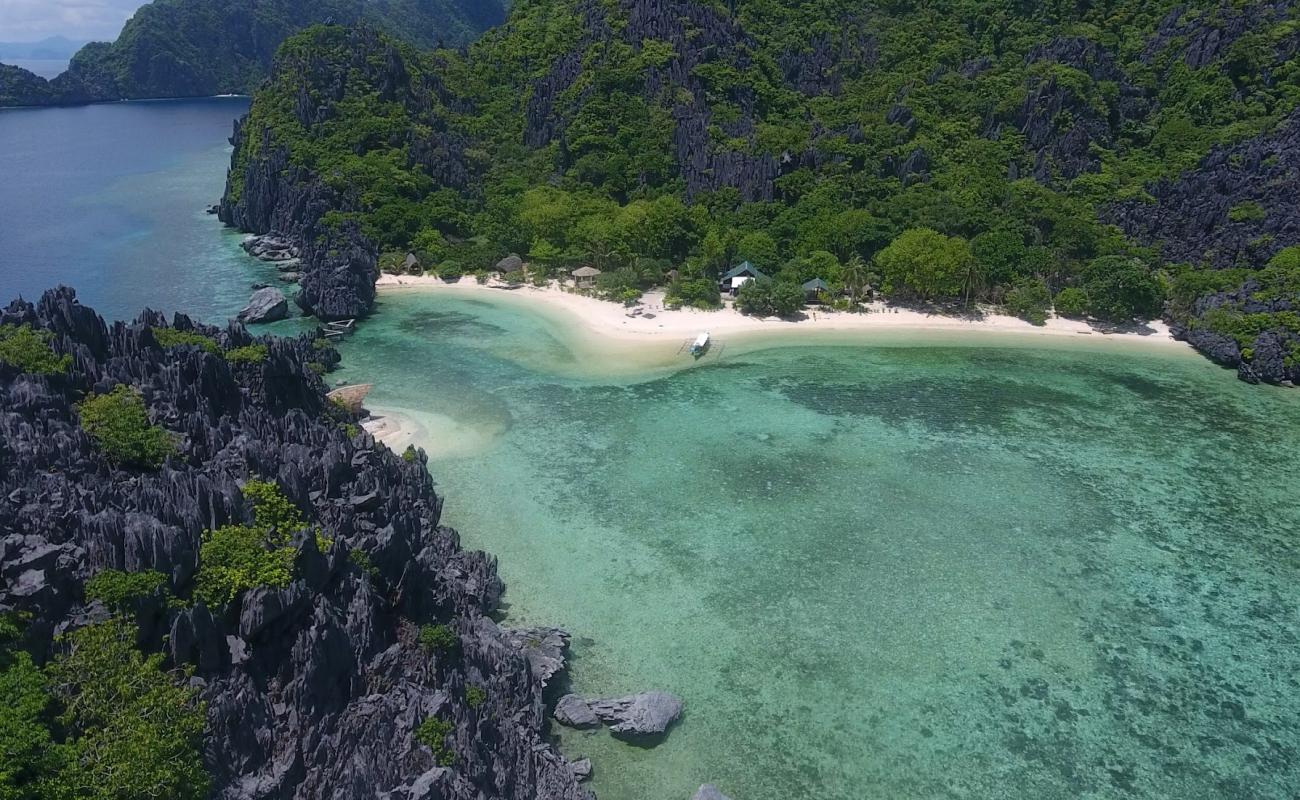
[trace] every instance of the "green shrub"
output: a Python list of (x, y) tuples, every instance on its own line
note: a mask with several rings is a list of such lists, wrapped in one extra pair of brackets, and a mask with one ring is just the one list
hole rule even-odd
[(192, 331), (183, 331), (173, 328), (151, 328), (154, 338), (161, 347), (167, 348), (179, 346), (192, 346), (197, 347), (212, 355), (221, 356), (221, 350), (216, 340), (211, 337)]
[(1231, 221), (1236, 222), (1246, 222), (1263, 220), (1266, 216), (1265, 210), (1257, 203), (1253, 201), (1244, 201), (1230, 209), (1228, 216)]
[[(260, 587), (286, 587), (292, 580), (297, 551), (292, 543), (293, 535), (309, 526), (299, 510), (272, 482), (250, 481), (243, 488), (244, 498), (254, 505), (254, 525), (232, 525), (204, 533), (200, 553), (200, 567), (196, 579), (196, 596), (211, 607), (219, 607), (232, 602), (244, 591)], [(318, 547), (324, 544), (318, 530)]]
[(227, 351), (225, 355), (227, 361), (233, 364), (245, 364), (254, 365), (266, 362), (269, 356), (269, 347), (264, 344), (254, 344)]
[(65, 373), (71, 369), (74, 359), (70, 354), (56, 355), (50, 345), (54, 335), (46, 331), (33, 329), (30, 325), (0, 325), (0, 362), (8, 363), (23, 372), (32, 374), (49, 375)]
[(419, 644), (427, 652), (444, 652), (452, 650), (459, 644), (459, 640), (455, 633), (448, 625), (442, 624), (426, 625), (421, 628), (418, 637)]
[(1078, 318), (1086, 316), (1089, 305), (1089, 299), (1085, 290), (1075, 287), (1068, 287), (1059, 291), (1054, 301), (1055, 310), (1060, 316)]
[(120, 385), (107, 395), (92, 395), (79, 406), (82, 426), (95, 441), (108, 458), (116, 463), (155, 470), (176, 450), (171, 435), (164, 429), (151, 423), (141, 394), (131, 386)]
[(349, 560), (373, 579), (377, 579), (380, 575), (378, 568), (374, 566), (369, 556), (365, 551), (358, 549), (352, 549), (349, 554)]
[(414, 445), (409, 445), (403, 453), (402, 458), (409, 463), (414, 463), (418, 461), (419, 457), (419, 453)]
[(469, 686), (466, 690), (466, 702), (471, 708), (476, 710), (482, 706), (487, 700), (487, 693), (484, 688), (477, 686)]
[(1019, 284), (1008, 291), (1003, 304), (1009, 313), (1040, 327), (1046, 323), (1048, 308), (1051, 302), (1051, 295), (1045, 283), (1041, 280), (1030, 280)]
[(440, 766), (449, 767), (454, 764), (455, 758), (453, 750), (446, 745), (446, 737), (454, 733), (454, 725), (451, 721), (435, 716), (427, 717), (416, 729), (414, 735), (417, 741), (431, 749), (436, 763)]
[(134, 601), (167, 591), (168, 577), (159, 571), (126, 572), (112, 569), (99, 572), (85, 583), (85, 596), (88, 601), (100, 600), (110, 608), (120, 610), (128, 608)]
[(665, 303), (671, 306), (685, 306), (702, 309), (715, 309), (721, 307), (721, 298), (717, 282), (709, 278), (680, 278), (669, 285), (665, 297)]

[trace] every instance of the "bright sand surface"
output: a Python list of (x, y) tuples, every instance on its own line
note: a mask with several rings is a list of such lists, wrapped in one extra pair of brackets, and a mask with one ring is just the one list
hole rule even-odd
[[(978, 319), (951, 316), (874, 303), (869, 313), (849, 313), (809, 309), (804, 319), (757, 318), (741, 314), (731, 306), (715, 311), (665, 309), (662, 292), (646, 293), (637, 316), (623, 306), (558, 287), (512, 286), (496, 281), (481, 285), (471, 276), (453, 284), (434, 277), (383, 274), (376, 284), (381, 294), (419, 292), (488, 303), (498, 307), (515, 305), (548, 321), (566, 334), (564, 343), (573, 360), (548, 365), (553, 372), (574, 377), (615, 378), (620, 375), (643, 376), (676, 372), (695, 365), (684, 349), (703, 330), (711, 333), (713, 345), (700, 363), (701, 367), (720, 359), (777, 346), (811, 346), (852, 343), (874, 346), (909, 346), (930, 344), (942, 346), (1060, 347), (1131, 352), (1152, 347), (1167, 356), (1195, 351), (1173, 338), (1163, 321), (1150, 321), (1141, 332), (1101, 332), (1080, 321), (1054, 317), (1041, 326), (985, 310)], [(446, 415), (371, 405), (376, 415), (363, 425), (376, 438), (399, 453), (412, 444), (425, 447), (432, 457), (463, 457), (480, 451), (501, 432), (464, 425)]]
[(557, 287), (510, 286), (497, 282), (481, 284), (469, 276), (452, 285), (432, 276), (403, 276), (384, 273), (376, 284), (381, 293), (414, 290), (497, 299), (507, 297), (533, 303), (534, 310), (558, 312), (570, 317), (575, 329), (586, 334), (578, 344), (585, 350), (622, 349), (616, 345), (629, 343), (656, 344), (659, 351), (671, 345), (671, 355), (676, 356), (683, 345), (705, 330), (713, 336), (714, 345), (756, 347), (823, 343), (817, 334), (832, 334), (842, 342), (844, 333), (863, 334), (865, 344), (911, 344), (918, 332), (980, 336), (978, 344), (988, 344), (985, 334), (1009, 334), (1041, 341), (1045, 337), (1067, 338), (1120, 347), (1143, 346), (1190, 349), (1187, 345), (1174, 339), (1164, 322), (1152, 321), (1139, 331), (1103, 332), (1081, 321), (1054, 317), (1041, 327), (982, 308), (979, 318), (951, 316), (874, 303), (868, 313), (839, 312), (809, 308), (803, 319), (758, 318), (741, 314), (731, 306), (715, 311), (665, 309), (661, 290), (647, 293), (638, 307), (643, 313), (634, 316), (631, 309)]

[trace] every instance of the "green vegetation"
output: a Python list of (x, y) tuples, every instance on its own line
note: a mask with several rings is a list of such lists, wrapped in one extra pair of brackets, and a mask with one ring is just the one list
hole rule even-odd
[(173, 328), (152, 328), (151, 332), (159, 345), (165, 348), (180, 346), (192, 346), (197, 347), (214, 356), (220, 356), (222, 352), (218, 343), (214, 338), (192, 331), (183, 331)]
[(1085, 316), (1090, 305), (1090, 301), (1086, 292), (1082, 289), (1075, 287), (1066, 287), (1057, 294), (1054, 300), (1055, 311), (1062, 317), (1080, 318)]
[(365, 573), (373, 580), (377, 579), (381, 576), (378, 569), (372, 562), (369, 556), (365, 551), (358, 549), (352, 549), (349, 554), (349, 560)]
[(293, 544), (293, 535), (310, 527), (301, 512), (273, 483), (251, 480), (243, 488), (244, 498), (254, 506), (254, 524), (226, 526), (204, 534), (200, 552), (200, 567), (196, 579), (195, 596), (215, 609), (232, 602), (244, 591), (260, 587), (286, 587), (292, 581), (298, 550)]
[(82, 426), (110, 460), (119, 464), (147, 469), (157, 469), (176, 449), (170, 433), (150, 423), (142, 395), (133, 387), (120, 385), (107, 395), (92, 395), (79, 406)]
[(68, 73), (48, 82), (16, 67), (0, 66), (0, 106), (92, 102), (108, 100), (200, 96), (253, 91), (270, 71), (273, 48), (295, 32), (324, 21), (350, 24), (363, 20), (420, 47), (464, 45), (504, 19), (506, 0), (335, 0), (265, 0), (219, 3), (208, 0), (155, 0), (137, 9), (114, 43), (91, 42), (75, 54)]
[(471, 708), (476, 710), (486, 703), (487, 699), (487, 691), (483, 687), (477, 686), (468, 686), (465, 695), (467, 705)]
[(430, 748), (437, 764), (443, 767), (451, 767), (455, 761), (454, 751), (446, 743), (446, 738), (454, 733), (455, 729), (454, 723), (437, 716), (432, 716), (425, 719), (416, 729), (414, 735), (416, 741)]
[(975, 263), (969, 243), (957, 237), (949, 237), (930, 229), (922, 228), (905, 231), (875, 257), (884, 278), (884, 287), (887, 292), (929, 300), (945, 297), (955, 297), (972, 284)]
[(163, 573), (155, 571), (127, 572), (109, 569), (101, 571), (85, 583), (85, 596), (88, 601), (100, 600), (112, 610), (127, 610), (136, 600), (167, 593), (168, 579)]
[(751, 280), (740, 287), (736, 299), (736, 307), (743, 313), (762, 317), (771, 316), (786, 317), (796, 313), (804, 306), (805, 296), (803, 290), (797, 283), (767, 279)]
[(12, 626), (0, 636), (0, 693), (6, 698), (0, 714), (0, 797), (6, 800), (122, 800), (126, 798), (166, 798), (178, 800), (199, 800), (207, 796), (210, 780), (203, 767), (201, 745), (205, 713), (194, 689), (178, 685), (179, 676), (164, 671), (162, 655), (145, 656), (135, 648), (136, 628), (125, 620), (116, 618), (72, 632), (61, 644), (67, 649), (43, 670), (36, 667), (29, 654), (18, 648)]
[(447, 624), (423, 625), (418, 633), (418, 642), (425, 651), (431, 653), (440, 653), (450, 651), (459, 645), (459, 639), (451, 628)]
[(1035, 325), (1045, 325), (1052, 298), (1046, 283), (1040, 279), (1025, 281), (1014, 287), (1007, 293), (1004, 304), (1008, 312)]
[(68, 372), (74, 361), (70, 354), (58, 356), (49, 345), (54, 336), (46, 331), (35, 330), (29, 325), (16, 326), (3, 324), (0, 328), (0, 361), (11, 365), (26, 373), (45, 375), (54, 375)]
[(264, 344), (255, 344), (229, 350), (225, 354), (226, 359), (232, 364), (255, 365), (265, 363), (269, 356), (269, 347)]
[[(636, 31), (626, 3), (551, 0), (514, 3), (510, 25), (490, 33), (466, 53), (423, 53), (372, 33), (316, 27), (285, 42), (278, 71), (257, 98), (233, 169), (232, 199), (240, 199), (244, 172), (268, 145), (287, 148), (292, 163), (313, 172), (345, 198), (325, 223), (355, 222), (383, 253), (415, 253), (425, 269), (449, 280), (487, 269), (508, 252), (525, 255), (534, 281), (588, 265), (602, 270), (596, 292), (616, 302), (633, 302), (651, 284), (666, 286), (669, 306), (717, 307), (717, 277), (747, 259), (774, 280), (741, 298), (752, 314), (787, 310), (775, 288), (819, 278), (830, 284), (830, 303), (848, 308), (869, 294), (942, 305), (992, 302), (1037, 323), (1054, 301), (1062, 314), (1121, 323), (1189, 307), (1175, 292), (1211, 280), (1178, 278), (1187, 271), (1103, 221), (1115, 202), (1153, 202), (1156, 183), (1194, 167), (1214, 148), (1270, 131), (1300, 104), (1300, 53), (1281, 45), (1298, 29), (1300, 10), (1288, 9), (1223, 48), (1218, 60), (1194, 70), (1187, 64), (1185, 35), (1147, 52), (1173, 3), (989, 5), (968, 0), (864, 5), (846, 0), (706, 2), (691, 17), (668, 15), (654, 40)], [(1232, 30), (1240, 3), (1214, 9), (1193, 3), (1182, 18), (1188, 29)], [(1256, 227), (1268, 214), (1265, 201), (1248, 200), (1232, 207), (1227, 221)], [(320, 123), (302, 124), (301, 99), (309, 97)], [(692, 48), (690, 76), (675, 75), (685, 48)], [(612, 34), (590, 35), (591, 20), (601, 16)], [(796, 78), (788, 75), (789, 63), (819, 65)], [(1051, 120), (1033, 117), (1042, 108), (1061, 109)]]

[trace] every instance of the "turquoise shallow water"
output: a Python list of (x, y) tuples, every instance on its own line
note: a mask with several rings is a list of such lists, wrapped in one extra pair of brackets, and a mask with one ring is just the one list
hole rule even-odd
[(577, 379), (563, 329), (515, 307), (416, 294), (385, 297), (379, 315), (346, 347), (343, 379), (378, 382), (371, 404), (404, 410), (425, 424), (432, 470), (448, 496), (446, 516), (470, 545), (496, 553), (509, 586), (507, 622), (558, 624), (575, 633), (572, 685), (588, 695), (663, 687), (685, 697), (688, 714), (661, 746), (645, 751), (596, 734), (561, 731), (566, 751), (595, 759), (595, 788), (604, 800), (686, 798), (705, 780), (744, 800), (807, 798), (1291, 798), (1300, 794), (1300, 561), (1295, 542), (1300, 526), (1300, 413), (1294, 393), (1245, 386), (1197, 357), (1034, 348), (817, 346), (761, 350), (668, 376)]
[[(500, 555), (512, 624), (560, 624), (574, 632), (573, 688), (593, 695), (663, 687), (687, 700), (687, 716), (659, 748), (642, 751), (598, 734), (560, 732), (567, 752), (596, 760), (595, 786), (603, 800), (675, 800), (714, 780), (738, 800), (901, 798), (1290, 798), (1300, 796), (1300, 500), (1300, 393), (1244, 385), (1197, 357), (1096, 352), (1087, 346), (981, 347), (938, 337), (919, 346), (867, 347), (858, 342), (749, 351), (737, 346), (690, 372), (642, 375), (624, 363), (611, 379), (576, 350), (556, 321), (509, 304), (408, 295), (384, 298), (377, 315), (346, 346), (343, 380), (378, 383), (373, 403), (407, 411), (422, 424), (434, 471), (466, 543)], [(0, 113), (0, 298), (69, 281), (106, 316), (129, 317), (146, 304), (220, 322), (243, 306), (250, 283), (274, 273), (239, 252), (238, 239), (201, 211), (221, 193), (230, 123), (247, 101), (208, 100)]]

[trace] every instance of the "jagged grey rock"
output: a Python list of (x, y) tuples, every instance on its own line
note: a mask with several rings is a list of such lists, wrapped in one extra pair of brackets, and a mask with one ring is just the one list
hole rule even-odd
[(653, 691), (617, 698), (591, 700), (588, 704), (596, 716), (610, 726), (611, 733), (617, 736), (629, 738), (662, 736), (667, 731), (670, 725), (680, 717), (684, 704), (679, 697), (666, 692)]
[(589, 778), (593, 771), (593, 766), (591, 760), (584, 758), (571, 762), (570, 766), (574, 774), (580, 781)]
[(556, 705), (554, 716), (557, 721), (566, 726), (577, 728), (588, 728), (598, 726), (602, 723), (600, 719), (585, 700), (576, 694), (568, 694), (561, 698)]
[[(543, 739), (545, 711), (538, 671), (552, 676), (563, 665), (555, 631), (533, 635), (546, 659), (535, 661), (489, 617), (504, 590), (490, 556), (461, 550), (456, 532), (440, 525), (442, 503), (422, 457), (408, 463), (363, 433), (353, 439), (326, 415), (325, 387), (309, 363), (336, 364), (337, 352), (316, 348), (313, 338), (253, 337), (238, 323), (222, 329), (146, 311), (136, 321), (107, 324), (63, 287), (32, 303), (17, 301), (0, 310), (0, 324), (29, 324), (50, 334), (52, 348), (75, 358), (69, 373), (53, 377), (24, 374), (0, 361), (0, 608), (29, 613), (38, 658), (48, 654), (54, 636), (103, 617), (103, 604), (84, 605), (84, 582), (102, 568), (165, 573), (173, 595), (190, 597), (204, 530), (252, 520), (240, 486), (252, 476), (272, 481), (334, 541), (326, 552), (318, 552), (313, 535), (301, 535), (294, 580), (287, 588), (249, 590), (227, 608), (171, 608), (162, 596), (143, 601), (137, 612), (141, 646), (192, 672), (208, 711), (204, 753), (216, 800), (307, 800), (324, 797), (436, 798), (440, 800), (589, 800), (570, 764)], [(82, 396), (123, 382), (139, 388), (152, 419), (177, 435), (177, 455), (157, 471), (127, 470), (108, 461), (78, 423), (74, 406)], [(199, 348), (161, 348), (149, 329), (170, 326), (212, 336), (224, 350), (261, 342), (269, 354), (259, 369), (239, 369)], [(412, 732), (433, 713), (453, 723), (453, 767), (440, 768)], [(452, 653), (428, 654), (418, 644), (418, 626), (433, 621), (451, 626), (461, 643)], [(471, 683), (491, 686), (485, 705), (471, 708), (461, 688)], [(367, 570), (350, 557), (364, 552)]]
[(257, 290), (251, 297), (249, 302), (245, 308), (239, 312), (238, 319), (243, 322), (252, 324), (273, 322), (285, 319), (288, 315), (288, 300), (280, 288), (268, 287)]

